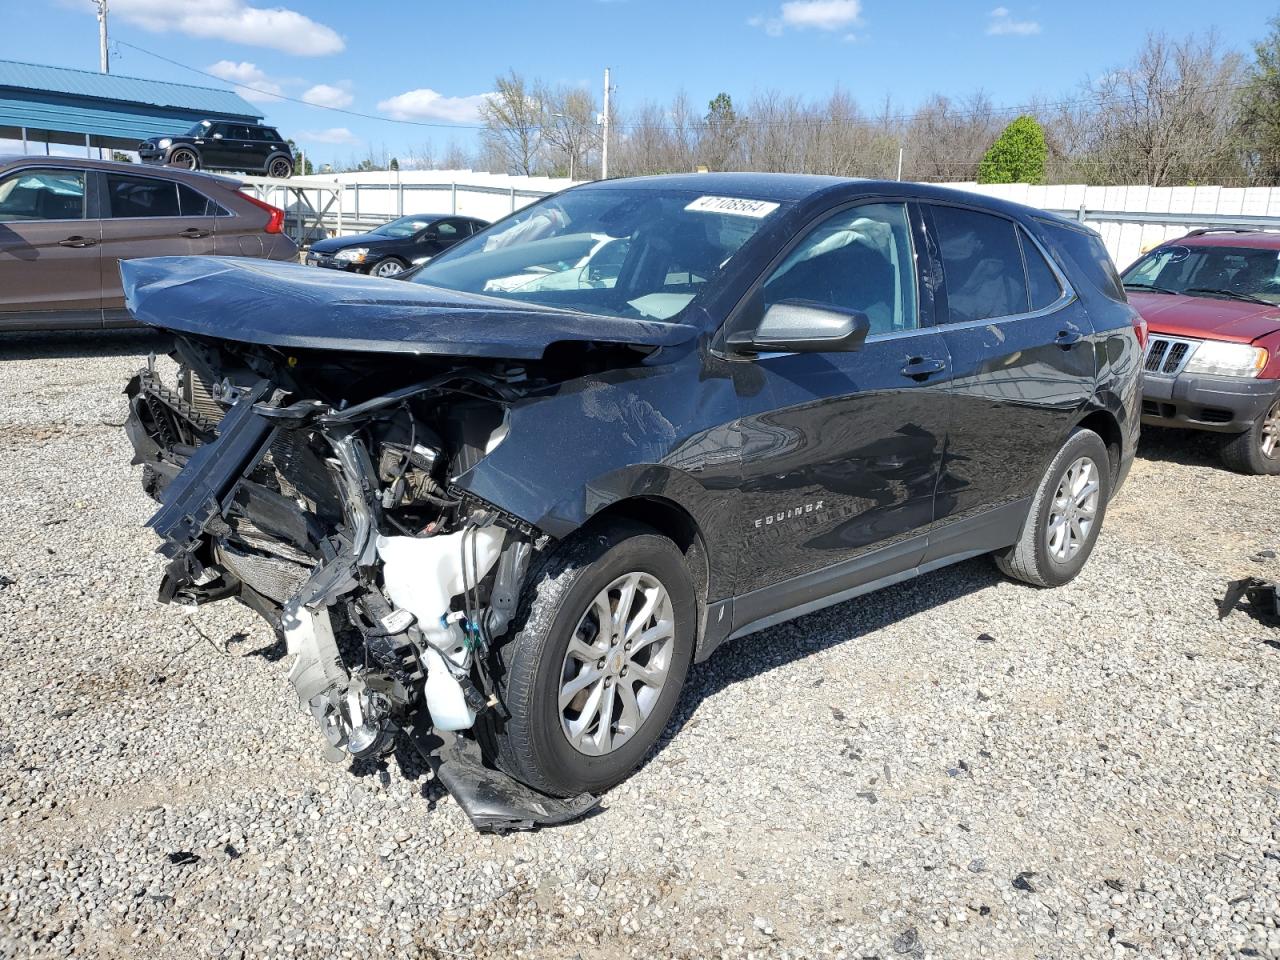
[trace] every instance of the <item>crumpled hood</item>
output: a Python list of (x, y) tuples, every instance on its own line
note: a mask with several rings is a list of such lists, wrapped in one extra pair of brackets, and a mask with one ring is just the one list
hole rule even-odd
[(286, 263), (231, 257), (157, 257), (120, 262), (127, 308), (138, 322), (176, 332), (279, 347), (385, 353), (539, 359), (550, 344), (569, 341), (623, 344), (654, 348), (685, 343), (698, 335), (692, 326), (639, 319), (604, 317), (456, 292), (404, 281), (374, 278)]
[(1151, 332), (1191, 338), (1208, 338), (1248, 343), (1280, 329), (1280, 306), (1263, 305), (1217, 298), (1129, 291), (1128, 299), (1145, 319)]

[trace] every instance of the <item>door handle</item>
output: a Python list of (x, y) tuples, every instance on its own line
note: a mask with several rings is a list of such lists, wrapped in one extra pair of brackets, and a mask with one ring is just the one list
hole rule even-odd
[(1067, 329), (1058, 332), (1054, 340), (1055, 344), (1067, 350), (1082, 339), (1082, 335), (1076, 329)]
[(75, 235), (72, 236), (58, 242), (60, 246), (72, 248), (82, 248), (91, 247), (97, 244), (98, 240), (94, 238)]
[(206, 237), (210, 235), (211, 231), (199, 229), (200, 228), (188, 228), (180, 232), (179, 236), (193, 239)]
[(940, 373), (946, 369), (946, 363), (940, 359), (925, 357), (911, 357), (900, 371), (902, 376), (922, 382), (934, 375)]

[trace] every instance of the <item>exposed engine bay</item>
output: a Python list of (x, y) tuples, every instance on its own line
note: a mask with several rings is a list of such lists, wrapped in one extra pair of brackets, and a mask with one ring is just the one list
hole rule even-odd
[[(160, 553), (168, 560), (160, 589), (161, 601), (195, 605), (234, 597), (261, 614), (281, 634), (294, 658), (289, 677), (301, 707), (317, 723), (327, 756), (335, 760), (384, 756), (405, 736), (419, 748), (478, 828), (519, 829), (572, 820), (596, 804), (589, 794), (567, 800), (540, 795), (484, 762), (485, 725), (502, 722), (499, 642), (510, 630), (531, 561), (552, 539), (528, 523), (453, 485), (454, 479), (504, 442), (512, 403), (557, 381), (555, 362), (337, 354), (178, 335), (175, 343), (178, 383), (165, 383), (153, 361), (130, 381), (128, 430), (148, 493), (162, 504), (149, 523), (161, 539)], [(594, 362), (585, 344), (571, 360), (577, 373)]]

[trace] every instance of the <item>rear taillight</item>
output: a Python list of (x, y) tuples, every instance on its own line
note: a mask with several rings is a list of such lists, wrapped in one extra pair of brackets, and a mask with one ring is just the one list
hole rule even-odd
[(264, 229), (265, 233), (276, 234), (281, 233), (285, 217), (285, 211), (248, 194), (241, 191), (242, 197), (255, 206), (268, 213), (269, 217)]
[(1148, 326), (1146, 320), (1140, 313), (1135, 310), (1133, 314), (1133, 323), (1134, 329), (1140, 348), (1145, 349), (1148, 338)]

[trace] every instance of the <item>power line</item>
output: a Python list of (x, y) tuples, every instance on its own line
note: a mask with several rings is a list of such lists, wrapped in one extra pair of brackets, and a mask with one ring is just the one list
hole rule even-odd
[[(402, 119), (316, 103), (243, 83), (236, 83), (129, 42), (112, 38), (111, 43), (117, 47), (124, 46), (195, 74), (267, 97), (351, 117), (387, 123), (426, 128), (454, 130), (487, 130), (486, 124), (448, 123)], [(928, 102), (910, 113), (884, 114), (877, 117), (832, 117), (798, 116), (779, 118), (739, 117), (732, 123), (744, 127), (770, 127), (826, 126), (841, 128), (869, 128), (887, 131), (892, 125), (908, 123), (921, 117), (929, 108)], [(1139, 98), (1123, 95), (1099, 95), (1000, 107), (990, 106), (948, 111), (939, 118), (945, 121), (976, 120), (1026, 112), (1056, 110), (1079, 106), (1102, 106), (1120, 103), (1150, 105), (1152, 97)], [(686, 124), (671, 123), (657, 124), (642, 121), (612, 122), (613, 129), (624, 131), (655, 130), (696, 132), (719, 122), (694, 115)], [(1248, 80), (1232, 80), (1179, 88), (1180, 94), (1235, 90), (1250, 85)], [(540, 124), (531, 129), (542, 129)]]

